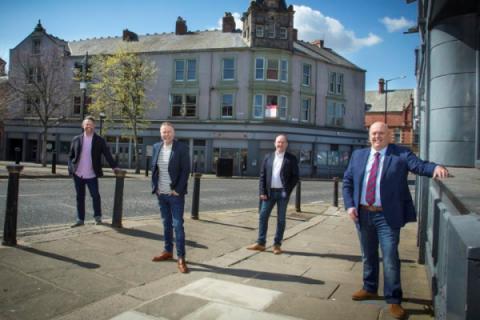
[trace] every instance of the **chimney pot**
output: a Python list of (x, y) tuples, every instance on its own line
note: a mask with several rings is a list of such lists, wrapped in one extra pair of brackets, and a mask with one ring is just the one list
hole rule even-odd
[(225, 14), (222, 20), (222, 32), (226, 33), (230, 32), (234, 32), (236, 29), (236, 25), (235, 20), (233, 16), (230, 12), (225, 12)]
[(179, 16), (177, 19), (176, 24), (175, 34), (178, 35), (183, 35), (187, 34), (188, 30), (187, 27), (186, 20)]

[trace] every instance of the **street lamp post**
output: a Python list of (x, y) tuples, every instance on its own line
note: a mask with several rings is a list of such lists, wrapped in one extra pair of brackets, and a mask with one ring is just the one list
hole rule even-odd
[(81, 111), (81, 115), (82, 121), (85, 117), (86, 111), (86, 101), (87, 81), (87, 77), (88, 57), (88, 52), (86, 52), (82, 67), (82, 79), (80, 83), (80, 88), (82, 91), (82, 98)]
[(106, 117), (105, 113), (104, 112), (100, 112), (99, 116), (100, 120), (100, 136), (102, 136), (102, 129), (103, 121)]
[(384, 123), (387, 123), (387, 114), (388, 96), (388, 91), (389, 93), (388, 86), (388, 82), (392, 81), (406, 78), (406, 76), (402, 75), (404, 76), (401, 76), (386, 80), (382, 79), (379, 80), (379, 84), (383, 87), (383, 83), (384, 85), (384, 90), (383, 90), (385, 94), (385, 102), (384, 119)]

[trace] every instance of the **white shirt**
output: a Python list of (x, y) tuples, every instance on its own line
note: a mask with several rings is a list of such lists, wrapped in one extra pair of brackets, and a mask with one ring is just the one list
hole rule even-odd
[(168, 171), (168, 167), (172, 149), (172, 144), (168, 146), (163, 144), (159, 154), (157, 164), (159, 171), (159, 182), (158, 189), (157, 193), (170, 194), (172, 190), (170, 186), (171, 182), (171, 179)]
[(375, 196), (375, 202), (371, 205), (378, 207), (382, 207), (380, 195), (381, 193), (380, 187), (380, 183), (385, 155), (387, 147), (386, 147), (378, 151), (372, 148), (368, 159), (363, 181), (360, 204), (364, 205), (368, 205), (366, 198), (366, 193), (368, 180), (370, 173), (372, 167), (374, 162), (375, 157), (375, 153), (379, 152), (380, 154), (379, 165), (377, 173), (376, 181)]
[(281, 170), (284, 159), (285, 152), (281, 153), (279, 153), (275, 152), (275, 157), (273, 163), (272, 171), (271, 188), (283, 188), (283, 186), (280, 175)]

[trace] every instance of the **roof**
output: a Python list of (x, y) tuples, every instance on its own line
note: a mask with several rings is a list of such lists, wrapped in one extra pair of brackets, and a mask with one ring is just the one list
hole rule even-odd
[(334, 50), (330, 48), (321, 47), (301, 40), (294, 43), (294, 49), (305, 54), (317, 59), (325, 61), (325, 62), (363, 71), (366, 71), (359, 67), (338, 54)]
[[(400, 89), (398, 90), (389, 90), (387, 96), (387, 105), (388, 111), (403, 111), (405, 107), (409, 105), (413, 98), (414, 90), (412, 89)], [(379, 94), (378, 91), (366, 91), (365, 96), (365, 103), (372, 106), (366, 112), (385, 112), (385, 94)]]
[[(123, 37), (107, 37), (97, 38), (68, 42), (68, 47), (72, 56), (84, 56), (87, 51), (90, 55), (103, 54), (113, 54), (121, 48), (126, 46), (129, 52), (141, 53), (160, 52), (183, 52), (205, 50), (248, 49), (248, 45), (244, 40), (241, 33), (236, 32), (230, 33), (226, 33), (219, 30), (193, 32), (183, 35), (177, 35), (174, 33), (167, 33), (138, 36), (138, 41), (123, 41)], [(355, 69), (362, 70), (329, 48), (322, 48), (303, 41), (298, 41), (294, 43), (294, 49), (313, 58), (333, 64)]]
[(167, 33), (148, 35), (140, 35), (137, 41), (125, 42), (122, 37), (110, 37), (89, 39), (69, 42), (68, 44), (72, 56), (82, 56), (87, 52), (92, 55), (99, 54), (106, 54), (114, 53), (124, 46), (128, 44), (128, 51), (138, 53), (191, 51), (221, 49), (229, 49), (248, 48), (242, 37), (241, 33), (227, 33), (217, 30), (211, 31), (193, 32), (183, 35), (177, 35), (174, 33)]

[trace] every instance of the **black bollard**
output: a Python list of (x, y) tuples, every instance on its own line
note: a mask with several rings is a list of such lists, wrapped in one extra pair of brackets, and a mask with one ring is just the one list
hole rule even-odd
[(122, 228), (123, 203), (124, 180), (126, 174), (126, 170), (117, 169), (119, 170), (115, 170), (116, 182), (115, 186), (114, 203), (112, 218), (112, 226), (116, 228)]
[(150, 157), (148, 156), (146, 157), (145, 172), (145, 177), (148, 177), (149, 173), (150, 159)]
[(23, 166), (17, 165), (7, 165), (7, 169), (9, 174), (7, 197), (6, 209), (5, 213), (4, 232), (2, 244), (8, 246), (15, 246), (17, 243), (16, 239), (17, 227), (18, 202), (19, 180), (20, 173), (23, 169)]
[(21, 149), (20, 147), (16, 147), (14, 148), (15, 154), (15, 163), (17, 166), (20, 162), (21, 154)]
[(295, 204), (296, 212), (301, 212), (301, 180), (298, 180), (296, 188), (296, 195)]
[(334, 207), (338, 207), (338, 195), (339, 189), (338, 191), (339, 183), (339, 179), (338, 177), (334, 177), (334, 182), (333, 199), (333, 205)]
[(52, 153), (52, 166), (51, 170), (52, 174), (56, 174), (56, 153), (54, 150)]
[(194, 176), (194, 186), (192, 199), (191, 218), (191, 219), (198, 220), (199, 218), (199, 204), (200, 184), (200, 179), (202, 175), (201, 173), (195, 173)]

